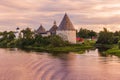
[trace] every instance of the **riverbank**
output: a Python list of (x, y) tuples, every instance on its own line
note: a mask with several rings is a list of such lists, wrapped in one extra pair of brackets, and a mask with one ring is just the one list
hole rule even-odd
[(108, 50), (104, 52), (104, 54), (109, 55), (114, 55), (120, 57), (120, 48), (119, 50), (118, 45), (114, 45), (113, 48), (109, 49)]
[(95, 47), (98, 48), (101, 53), (101, 55), (105, 56), (114, 55), (120, 57), (120, 49), (119, 49), (117, 44), (95, 44)]
[(86, 50), (89, 49), (95, 48), (95, 41), (90, 40), (92, 41), (89, 40), (85, 40), (84, 43), (78, 44), (69, 44), (68, 46), (58, 47), (44, 46), (39, 47), (33, 46), (26, 46), (25, 49), (30, 50), (32, 50), (40, 52), (44, 52), (57, 53), (63, 53), (76, 52), (81, 54), (82, 53)]
[(61, 47), (57, 47), (43, 46), (39, 47), (33, 46), (25, 46), (24, 49), (27, 50), (31, 50), (40, 52), (44, 52), (57, 53), (64, 53), (75, 52), (80, 53), (80, 54), (84, 52), (85, 50), (94, 48), (94, 43), (88, 42), (87, 43), (81, 44), (72, 44), (68, 46)]
[(113, 44), (95, 44), (95, 47), (98, 48), (98, 49), (103, 51), (113, 48), (113, 46), (116, 46)]
[(70, 44), (66, 46), (59, 47), (47, 46), (48, 45), (44, 46), (26, 46), (22, 49), (27, 50), (41, 52), (57, 53), (63, 53), (76, 52), (81, 54), (82, 53), (86, 50), (89, 49), (95, 48), (94, 44), (95, 46), (95, 41), (93, 41), (85, 40), (84, 43), (78, 44)]

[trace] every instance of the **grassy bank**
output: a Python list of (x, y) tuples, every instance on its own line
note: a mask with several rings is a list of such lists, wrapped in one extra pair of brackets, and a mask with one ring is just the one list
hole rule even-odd
[(25, 49), (30, 50), (32, 50), (40, 52), (44, 52), (57, 53), (64, 53), (73, 52), (82, 53), (86, 50), (89, 49), (94, 48), (94, 46), (95, 42), (93, 41), (86, 41), (82, 44), (72, 44), (68, 46), (62, 47), (58, 47), (44, 46), (39, 47), (33, 46), (26, 46)]
[(105, 50), (113, 48), (113, 46), (116, 46), (113, 44), (95, 44), (95, 47), (101, 49)]
[(108, 49), (108, 50), (104, 52), (104, 54), (109, 55), (114, 55), (120, 57), (120, 50), (117, 45), (113, 47), (114, 48)]
[(62, 51), (62, 53), (75, 52), (81, 53), (85, 51), (87, 49), (93, 48), (93, 46), (89, 46), (79, 45), (80, 46), (76, 45), (78, 46), (72, 46), (58, 47), (47, 47), (49, 46), (45, 47), (38, 47), (26, 46), (25, 49), (30, 50), (32, 50), (40, 52), (48, 52), (61, 53)]
[[(85, 50), (94, 48), (95, 42), (96, 41), (93, 41), (85, 40), (84, 43), (70, 44), (68, 44), (64, 46), (64, 42), (63, 44), (62, 42), (56, 43), (54, 44), (61, 45), (61, 43), (62, 43), (62, 46), (57, 47), (53, 46), (53, 42), (51, 46), (51, 44), (47, 45), (48, 44), (44, 45), (40, 45), (42, 46), (34, 44), (29, 45), (25, 45), (24, 47), (24, 45), (18, 46), (17, 44), (17, 40), (12, 40), (14, 41), (10, 42), (4, 40), (4, 44), (3, 41), (0, 43), (0, 48), (17, 48), (29, 51), (45, 52), (54, 53), (67, 53), (72, 52), (83, 53)], [(23, 41), (22, 39), (20, 43)], [(51, 41), (54, 42), (56, 41)], [(26, 42), (22, 43), (23, 44)]]

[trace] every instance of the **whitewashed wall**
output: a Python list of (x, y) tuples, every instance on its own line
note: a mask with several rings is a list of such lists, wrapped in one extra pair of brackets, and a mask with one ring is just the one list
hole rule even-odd
[(67, 31), (61, 30), (63, 31), (59, 30), (57, 31), (57, 35), (58, 35), (64, 39), (65, 40), (69, 41), (71, 43), (76, 43), (76, 31)]
[(41, 33), (42, 37), (47, 37), (51, 35), (48, 31), (46, 34), (42, 34)]

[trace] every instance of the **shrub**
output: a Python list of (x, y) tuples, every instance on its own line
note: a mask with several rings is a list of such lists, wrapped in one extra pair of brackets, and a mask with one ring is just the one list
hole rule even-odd
[(120, 48), (120, 41), (119, 39), (118, 44), (119, 50)]

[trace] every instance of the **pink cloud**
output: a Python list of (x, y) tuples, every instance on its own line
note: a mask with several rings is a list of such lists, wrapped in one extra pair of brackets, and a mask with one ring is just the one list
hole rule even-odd
[[(63, 16), (65, 12), (67, 12), (73, 22), (75, 26), (77, 25), (76, 29), (77, 28), (82, 24), (86, 24), (91, 25), (95, 24), (99, 25), (102, 24), (119, 24), (120, 18), (120, 1), (116, 0), (112, 1), (108, 0), (103, 1), (93, 0), (13, 0), (15, 1), (9, 0), (1, 0), (0, 5), (0, 29), (3, 30), (8, 30), (8, 27), (11, 26), (11, 30), (15, 29), (18, 26), (22, 27), (20, 28), (25, 28), (27, 25), (34, 29), (36, 29), (41, 24), (43, 24), (47, 30), (48, 29), (52, 26), (53, 21), (56, 20), (59, 25), (61, 19)], [(98, 28), (89, 27), (89, 29), (93, 29), (99, 31)], [(114, 28), (109, 26), (110, 31), (111, 30), (116, 30)], [(117, 25), (116, 27), (118, 28)], [(102, 30), (102, 27), (101, 28)]]

